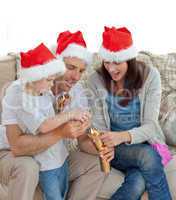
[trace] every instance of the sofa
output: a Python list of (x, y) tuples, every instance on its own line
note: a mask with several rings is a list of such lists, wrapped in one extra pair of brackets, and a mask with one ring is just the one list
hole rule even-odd
[[(176, 136), (176, 129), (173, 122), (176, 118), (174, 118), (176, 111), (176, 100), (175, 96), (176, 92), (176, 54), (158, 55), (154, 55), (149, 52), (139, 52), (138, 59), (143, 61), (147, 64), (156, 66), (161, 74), (163, 95), (162, 98), (160, 117), (160, 121), (161, 125), (165, 132), (170, 133), (167, 135), (166, 133), (166, 138), (173, 155), (173, 159), (170, 162), (166, 167), (165, 170), (169, 184), (170, 190), (172, 194), (172, 199), (176, 200), (176, 193), (175, 189), (176, 181), (176, 149), (173, 144), (176, 144), (175, 134)], [(16, 79), (17, 75), (17, 66), (18, 60), (16, 54), (11, 54), (0, 58), (0, 85), (1, 97), (2, 99), (3, 91), (4, 87), (10, 82)], [(116, 189), (123, 183), (124, 175), (119, 171), (112, 169), (111, 172), (106, 179), (98, 195), (97, 200), (107, 200)], [(0, 200), (7, 200), (7, 196), (8, 186), (2, 184), (0, 179)], [(94, 54), (93, 65), (93, 69), (99, 66), (101, 61), (96, 53)], [(35, 196), (33, 200), (42, 200), (42, 194), (39, 187), (37, 187)], [(142, 200), (147, 200), (147, 193), (145, 193), (142, 198)], [(175, 132), (171, 131), (175, 128)], [(86, 79), (86, 74), (83, 78)]]

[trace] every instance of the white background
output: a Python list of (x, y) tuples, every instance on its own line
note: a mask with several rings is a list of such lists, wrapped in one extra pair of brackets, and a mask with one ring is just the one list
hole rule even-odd
[(108, 0), (104, 1), (88, 0), (27, 0), (0, 0), (0, 55), (4, 55), (9, 52), (18, 51), (25, 51), (33, 47), (37, 46), (40, 42), (44, 42), (48, 45), (56, 43), (58, 33), (67, 29), (74, 31), (78, 29), (82, 30), (87, 41), (87, 45), (90, 51), (97, 51), (101, 44), (102, 39), (101, 35), (104, 25), (111, 26), (127, 26), (133, 34), (134, 41), (138, 50), (148, 50), (154, 53), (167, 53), (176, 51), (176, 7), (173, 0), (165, 0), (161, 1), (157, 0)]

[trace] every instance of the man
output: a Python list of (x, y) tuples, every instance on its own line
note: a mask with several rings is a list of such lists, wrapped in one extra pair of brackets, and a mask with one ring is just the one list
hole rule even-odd
[[(67, 109), (71, 109), (76, 107), (80, 107), (83, 109), (88, 109), (88, 103), (86, 95), (84, 90), (81, 84), (77, 83), (80, 79), (82, 74), (85, 70), (90, 61), (91, 57), (88, 53), (86, 49), (86, 44), (80, 31), (73, 33), (67, 31), (60, 34), (57, 40), (58, 44), (56, 52), (56, 55), (63, 57), (68, 71), (63, 78), (63, 80), (56, 80), (55, 88), (53, 88), (53, 92), (57, 97), (57, 93), (68, 92), (71, 88), (70, 94), (73, 100), (70, 106), (67, 107)], [(70, 163), (70, 179), (72, 182), (68, 195), (68, 200), (95, 200), (98, 192), (105, 178), (105, 174), (101, 172), (99, 161), (98, 153), (92, 143), (84, 133), (84, 136), (78, 138), (79, 146), (82, 151), (78, 151), (70, 153), (69, 159)], [(110, 156), (112, 159), (114, 153), (112, 149), (108, 149), (108, 150), (104, 152), (104, 156), (108, 155), (108, 159)], [(71, 143), (73, 146), (73, 141)]]
[[(30, 157), (45, 150), (55, 143), (61, 138), (76, 138), (83, 134), (89, 126), (89, 122), (82, 123), (70, 121), (57, 129), (56, 130), (45, 135), (36, 135), (38, 136), (25, 135), (16, 124), (9, 125), (5, 128), (10, 145), (10, 150), (0, 150), (0, 179), (4, 184), (8, 185), (8, 200), (32, 200), (38, 181), (38, 176), (39, 168), (36, 162)], [(82, 200), (80, 199), (89, 200), (94, 200), (103, 182), (105, 176), (100, 170), (98, 156), (91, 155), (81, 152), (75, 152), (70, 155), (70, 168), (72, 185), (68, 197), (71, 200)], [(72, 34), (68, 32), (65, 34), (61, 33), (58, 42), (57, 55), (62, 56), (64, 59), (67, 69), (66, 73), (62, 80), (56, 81), (53, 90), (54, 95), (57, 96), (63, 92), (67, 92), (79, 81), (87, 63), (86, 54), (86, 46), (81, 33)], [(76, 54), (72, 47), (76, 44), (74, 42), (81, 41), (76, 47), (80, 47)], [(84, 54), (80, 52), (80, 49), (83, 50)], [(65, 43), (67, 40), (72, 42)], [(86, 142), (84, 147), (89, 144)], [(94, 149), (92, 153), (96, 152)], [(61, 44), (62, 48), (59, 48)], [(80, 138), (80, 142), (83, 143)], [(70, 44), (74, 44), (70, 46)]]

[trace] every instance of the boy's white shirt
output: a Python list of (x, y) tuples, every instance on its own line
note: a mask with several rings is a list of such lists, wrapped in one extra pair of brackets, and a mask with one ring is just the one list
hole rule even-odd
[[(37, 130), (44, 121), (50, 117), (55, 116), (52, 99), (53, 100), (51, 93), (47, 93), (42, 96), (34, 96), (28, 95), (24, 93), (20, 82), (19, 80), (14, 81), (6, 91), (6, 94), (2, 102), (2, 125), (18, 124), (22, 131), (28, 134), (37, 134)], [(33, 156), (40, 165), (40, 170), (42, 171), (49, 170), (61, 167), (65, 161), (68, 155), (68, 152), (64, 144), (63, 140), (59, 140), (55, 145), (53, 145), (45, 151)], [(26, 112), (26, 108), (23, 102), (27, 102), (32, 100), (33, 104), (31, 107), (31, 112)]]

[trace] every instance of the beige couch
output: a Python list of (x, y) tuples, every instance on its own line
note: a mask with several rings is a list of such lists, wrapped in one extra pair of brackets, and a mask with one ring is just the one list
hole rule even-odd
[[(0, 58), (0, 91), (6, 83), (15, 79), (16, 75), (16, 61), (15, 56), (11, 55), (8, 55), (8, 56)], [(104, 200), (108, 199), (115, 190), (122, 184), (123, 180), (123, 174), (120, 172), (113, 169), (112, 169), (111, 173), (110, 173), (105, 182), (98, 195), (97, 200)], [(173, 199), (176, 200), (176, 194), (175, 190), (176, 180), (176, 153), (174, 157), (173, 155), (173, 159), (165, 169), (166, 173)], [(0, 200), (7, 200), (6, 196), (8, 188), (4, 184), (3, 186), (0, 179)], [(139, 55), (139, 59), (143, 60), (146, 62), (153, 62), (153, 60), (151, 60), (152, 56), (148, 53), (143, 52)], [(42, 197), (40, 189), (38, 188), (35, 196), (35, 200), (39, 200), (43, 198)], [(162, 62), (163, 57), (155, 56), (154, 55), (154, 60), (159, 61), (157, 59)], [(163, 90), (166, 95), (167, 90), (166, 92), (164, 89), (168, 89), (167, 88), (166, 86)], [(143, 200), (146, 199), (146, 193), (143, 197)], [(95, 61), (95, 65), (99, 65), (97, 61)]]

